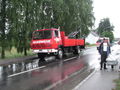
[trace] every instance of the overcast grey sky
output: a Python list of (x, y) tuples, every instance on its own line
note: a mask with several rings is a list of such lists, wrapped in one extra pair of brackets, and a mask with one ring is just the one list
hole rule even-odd
[(115, 26), (114, 31), (115, 29), (114, 34), (115, 35), (113, 36), (118, 37), (120, 38), (120, 0), (93, 0), (93, 4), (94, 10), (93, 8), (94, 12), (94, 15), (96, 19), (95, 24), (95, 28), (97, 28), (99, 23), (101, 19), (106, 18), (110, 18), (111, 25), (112, 24)]

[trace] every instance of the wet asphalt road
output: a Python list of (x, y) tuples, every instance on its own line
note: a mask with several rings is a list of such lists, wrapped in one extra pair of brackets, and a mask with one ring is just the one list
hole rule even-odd
[[(83, 51), (82, 52), (80, 56), (76, 56), (70, 55), (65, 59), (61, 60), (50, 61), (46, 62), (39, 62), (39, 60), (38, 59), (28, 62), (23, 62), (6, 66), (0, 66), (0, 90), (71, 90), (97, 68), (99, 68), (99, 59), (98, 61), (99, 55), (97, 51), (95, 46), (91, 48), (89, 48)], [(46, 59), (50, 60), (52, 57)]]

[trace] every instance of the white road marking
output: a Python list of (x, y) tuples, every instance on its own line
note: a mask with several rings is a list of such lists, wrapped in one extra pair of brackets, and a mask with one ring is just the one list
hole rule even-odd
[(47, 67), (46, 66), (43, 66), (36, 68), (25, 71), (19, 73), (13, 74), (8, 76), (8, 78), (16, 76), (24, 73), (31, 72), (31, 71), (43, 68)]
[(73, 57), (71, 58), (63, 60), (65, 61), (65, 62), (75, 58), (77, 57)]
[(80, 86), (82, 85), (91, 77), (96, 73), (96, 70), (94, 70), (91, 74), (80, 83), (74, 88), (71, 90), (79, 90)]

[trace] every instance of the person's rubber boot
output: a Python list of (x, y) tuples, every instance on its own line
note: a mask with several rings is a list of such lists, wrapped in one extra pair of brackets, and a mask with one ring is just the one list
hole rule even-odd
[(106, 66), (105, 62), (104, 65), (104, 69), (107, 69)]
[(102, 70), (102, 63), (100, 66), (100, 70)]

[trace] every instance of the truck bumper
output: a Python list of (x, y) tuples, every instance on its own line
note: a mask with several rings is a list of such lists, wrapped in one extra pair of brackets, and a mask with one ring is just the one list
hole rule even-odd
[(56, 49), (36, 49), (32, 51), (35, 53), (54, 53), (59, 51)]

